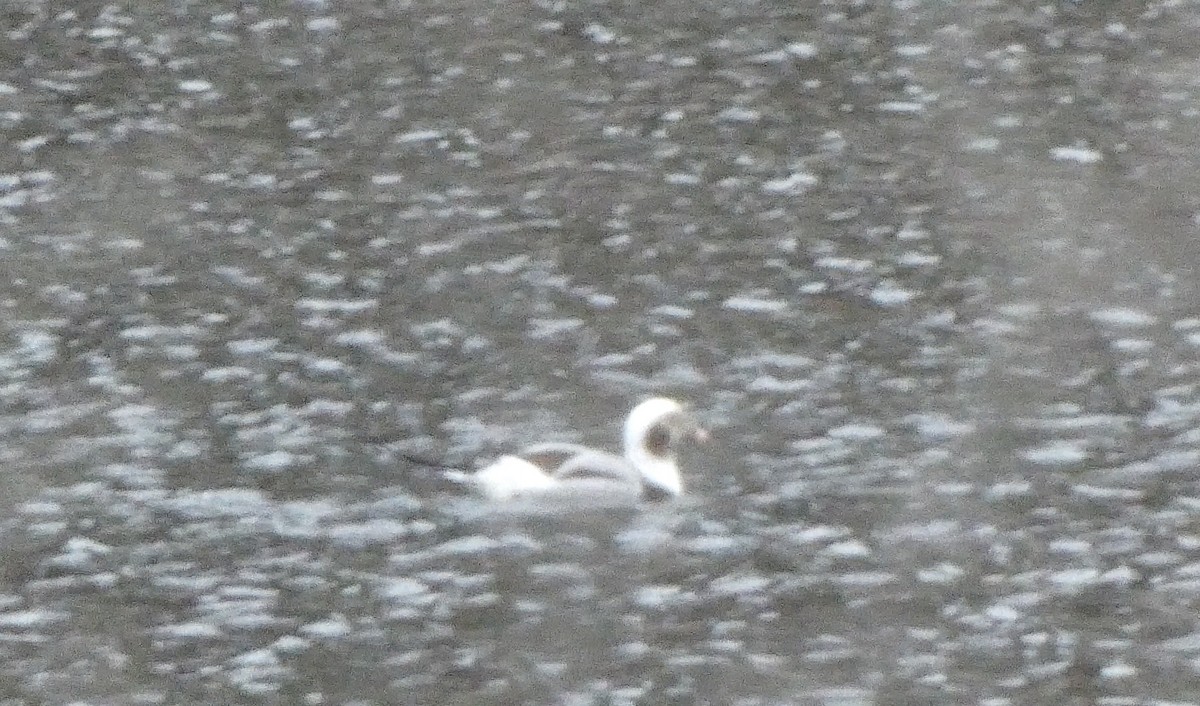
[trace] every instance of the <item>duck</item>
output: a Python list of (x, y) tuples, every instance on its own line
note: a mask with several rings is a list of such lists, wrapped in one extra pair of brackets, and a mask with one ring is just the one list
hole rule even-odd
[(626, 417), (623, 428), (623, 456), (574, 443), (545, 442), (532, 445), (515, 454), (503, 456), (464, 479), (481, 495), (496, 502), (555, 497), (568, 497), (576, 500), (593, 498), (598, 504), (614, 501), (665, 500), (683, 495), (684, 484), (676, 456), (676, 447), (683, 442), (706, 442), (709, 434), (682, 403), (665, 397), (654, 397), (638, 403)]

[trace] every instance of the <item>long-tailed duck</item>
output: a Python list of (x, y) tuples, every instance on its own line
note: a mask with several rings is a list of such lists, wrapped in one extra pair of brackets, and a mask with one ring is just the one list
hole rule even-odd
[(576, 444), (552, 442), (533, 445), (516, 455), (503, 456), (465, 479), (486, 497), (497, 501), (562, 495), (580, 499), (593, 495), (604, 502), (645, 499), (662, 499), (682, 495), (683, 485), (675, 454), (677, 443), (688, 440), (701, 442), (707, 439), (707, 433), (679, 402), (665, 398), (651, 398), (635, 406), (625, 421), (623, 433), (624, 455), (620, 456)]

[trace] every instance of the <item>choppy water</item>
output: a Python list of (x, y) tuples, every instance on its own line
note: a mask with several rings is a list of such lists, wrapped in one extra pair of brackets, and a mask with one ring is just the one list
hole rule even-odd
[[(722, 4), (232, 3), (65, 5), (31, 1), (4, 10), (8, 59), (0, 69), (0, 126), (8, 146), (0, 172), (0, 460), (0, 702), (15, 704), (357, 703), (865, 704), (1200, 703), (1200, 486), (1200, 317), (1196, 284), (1198, 94), (1193, 46), (1200, 19), (1191, 3), (726, 3)], [(469, 466), (541, 437), (611, 444), (631, 402), (652, 392), (690, 400), (717, 438), (685, 459), (691, 496), (678, 506), (538, 518), (488, 513), (409, 455)]]

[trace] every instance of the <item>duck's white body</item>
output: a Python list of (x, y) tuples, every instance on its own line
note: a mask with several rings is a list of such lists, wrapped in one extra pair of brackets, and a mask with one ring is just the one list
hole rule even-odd
[(477, 472), (472, 479), (482, 493), (494, 499), (505, 499), (515, 496), (549, 490), (557, 484), (556, 480), (542, 468), (516, 455), (506, 455)]
[(523, 498), (564, 495), (584, 498), (590, 494), (603, 502), (626, 498), (632, 501), (645, 497), (678, 496), (683, 492), (683, 483), (672, 446), (673, 438), (685, 434), (700, 441), (707, 436), (678, 402), (664, 398), (652, 398), (634, 407), (626, 420), (623, 433), (624, 455), (620, 456), (577, 444), (551, 442), (528, 447), (517, 455), (505, 455), (468, 478), (485, 497), (499, 501)]

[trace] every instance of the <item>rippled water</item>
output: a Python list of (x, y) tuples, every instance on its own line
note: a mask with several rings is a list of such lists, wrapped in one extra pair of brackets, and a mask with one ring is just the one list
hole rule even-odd
[[(0, 174), (0, 460), (0, 699), (7, 703), (868, 704), (1199, 703), (1200, 487), (1197, 255), (1197, 15), (1188, 3), (692, 3), (624, 4), (236, 3), (61, 5), (31, 1), (4, 10), (11, 58), (0, 71), (0, 127), (9, 146)], [(622, 415), (649, 393), (689, 399), (716, 439), (684, 457), (690, 496), (676, 505), (574, 514), (498, 513), (463, 495), (422, 459), (465, 468), (544, 437), (615, 446)]]

